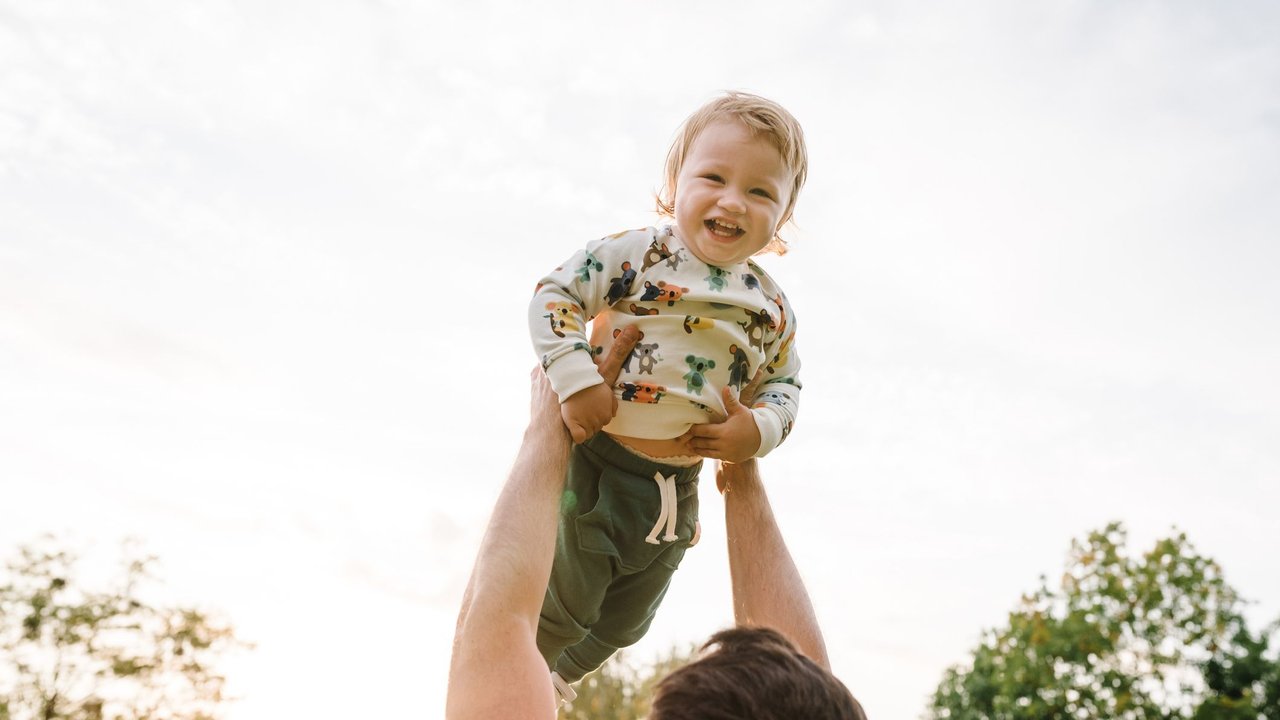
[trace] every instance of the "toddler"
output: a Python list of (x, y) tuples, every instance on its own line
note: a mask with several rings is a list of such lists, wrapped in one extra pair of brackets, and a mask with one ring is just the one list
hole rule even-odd
[[(644, 635), (686, 549), (698, 541), (697, 479), (702, 457), (732, 462), (765, 455), (787, 438), (799, 406), (798, 358), (793, 345), (796, 323), (785, 294), (750, 257), (765, 251), (785, 252), (778, 230), (790, 219), (808, 169), (802, 130), (790, 113), (771, 101), (745, 93), (729, 93), (708, 103), (687, 119), (667, 156), (665, 186), (658, 196), (658, 210), (674, 224), (619, 233), (590, 243), (539, 283), (529, 310), (531, 336), (543, 367), (562, 404), (562, 417), (575, 442), (567, 477), (553, 568), (536, 638), (563, 698), (574, 695), (568, 686)], [(637, 326), (641, 336), (614, 388), (604, 384), (591, 357), (629, 325)], [(738, 405), (738, 392), (759, 373), (763, 379), (748, 408)]]

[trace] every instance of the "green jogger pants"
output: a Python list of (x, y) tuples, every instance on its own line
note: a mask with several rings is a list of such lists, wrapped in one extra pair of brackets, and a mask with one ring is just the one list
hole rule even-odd
[(571, 683), (602, 665), (618, 649), (635, 643), (645, 634), (687, 548), (696, 540), (698, 504), (697, 479), (701, 464), (690, 467), (675, 467), (649, 461), (628, 451), (602, 432), (572, 450), (562, 503), (554, 563), (539, 622), (537, 645), (549, 667)]

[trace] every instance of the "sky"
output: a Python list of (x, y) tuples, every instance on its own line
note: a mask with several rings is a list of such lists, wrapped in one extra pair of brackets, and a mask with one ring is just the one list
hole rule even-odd
[[(796, 307), (805, 401), (794, 433), (761, 464), (777, 516), (816, 606), (836, 670), (875, 718), (916, 718), (939, 679), (1044, 576), (1059, 575), (1071, 540), (1119, 519), (1137, 552), (1178, 528), (1248, 600), (1254, 626), (1280, 617), (1280, 382), (1280, 6), (1266, 2), (810, 2), (627, 3), (174, 1), (99, 3), (0, 0), (0, 555), (51, 531), (82, 551), (86, 574), (106, 576), (121, 538), (140, 537), (161, 560), (164, 598), (219, 612), (257, 649), (228, 658), (234, 720), (297, 716), (441, 716), (454, 620), (480, 537), (527, 420), (528, 370), (535, 364), (523, 317), (534, 281), (593, 238), (660, 221), (651, 210), (667, 147), (683, 118), (722, 89), (749, 90), (782, 102), (804, 125), (811, 162), (787, 256), (761, 260)], [(700, 640), (732, 622), (720, 505), (708, 476), (702, 491), (703, 530), (635, 659)]]

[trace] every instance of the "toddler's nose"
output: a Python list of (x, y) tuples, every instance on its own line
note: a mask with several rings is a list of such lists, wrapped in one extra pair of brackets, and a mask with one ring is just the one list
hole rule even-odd
[(741, 193), (731, 188), (725, 188), (720, 197), (718, 204), (724, 210), (735, 213), (741, 213), (745, 211), (745, 202)]

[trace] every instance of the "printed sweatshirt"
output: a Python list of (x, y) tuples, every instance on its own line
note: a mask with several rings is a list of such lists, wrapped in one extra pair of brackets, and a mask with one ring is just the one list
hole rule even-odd
[(592, 359), (627, 325), (636, 325), (643, 335), (623, 367), (615, 391), (619, 399), (617, 414), (604, 430), (615, 435), (665, 440), (683, 435), (691, 425), (722, 420), (726, 415), (721, 390), (725, 385), (740, 391), (763, 366), (763, 380), (749, 406), (762, 438), (757, 457), (765, 456), (788, 436), (797, 415), (800, 388), (799, 361), (794, 345), (796, 321), (789, 303), (777, 284), (750, 259), (724, 268), (701, 262), (667, 226), (623, 232), (594, 241), (538, 283), (529, 308), (529, 325), (534, 348), (553, 387), (562, 402), (580, 390), (602, 382)]

